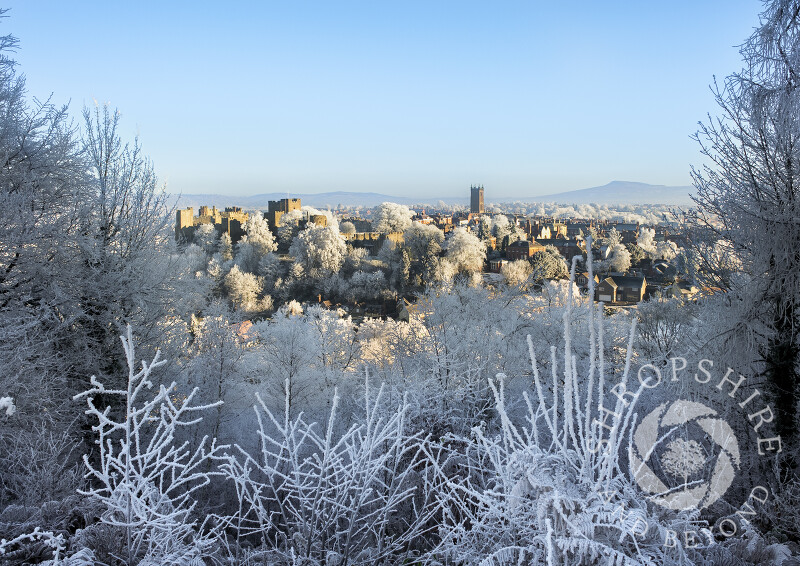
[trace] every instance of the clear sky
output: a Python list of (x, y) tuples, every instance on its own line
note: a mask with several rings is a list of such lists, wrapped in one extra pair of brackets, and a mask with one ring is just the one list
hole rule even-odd
[(701, 163), (697, 145), (689, 137), (715, 105), (707, 85), (741, 67), (738, 47), (757, 25), (760, 1), (722, 0), (524, 2), (411, 0), (243, 2), (161, 1), (5, 0), (10, 9), (0, 31), (17, 36), (21, 43), (16, 57), (31, 95), (69, 104), (76, 117), (84, 104), (109, 102), (123, 113), (123, 132), (138, 136), (170, 192), (243, 195), (272, 192), (374, 191), (393, 195), (450, 197), (465, 194), (470, 184), (484, 184), (489, 195), (521, 197), (584, 188), (621, 180), (671, 185), (690, 185), (689, 165)]

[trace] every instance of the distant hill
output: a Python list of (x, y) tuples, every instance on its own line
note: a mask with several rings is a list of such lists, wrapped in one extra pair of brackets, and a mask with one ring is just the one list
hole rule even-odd
[(508, 201), (521, 200), (525, 202), (555, 202), (567, 204), (662, 204), (675, 206), (692, 204), (689, 194), (694, 194), (695, 190), (693, 186), (676, 186), (654, 185), (639, 182), (619, 181), (613, 181), (605, 185), (560, 193), (531, 197), (524, 199), (504, 199)]
[[(366, 193), (340, 191), (315, 194), (279, 193), (270, 193), (247, 196), (235, 196), (216, 194), (186, 194), (176, 197), (179, 208), (193, 207), (197, 209), (201, 205), (215, 206), (221, 208), (228, 206), (238, 206), (248, 209), (266, 209), (269, 201), (288, 197), (301, 199), (303, 205), (324, 209), (328, 207), (335, 208), (339, 205), (373, 207), (387, 201), (410, 206), (415, 205), (425, 205), (434, 206), (440, 202), (450, 205), (459, 205), (469, 206), (469, 190), (465, 189), (463, 197), (431, 197), (427, 198), (395, 196), (372, 192)], [(662, 204), (676, 206), (690, 206), (692, 202), (688, 195), (695, 190), (690, 186), (675, 186), (653, 185), (639, 182), (613, 181), (603, 186), (552, 194), (527, 197), (493, 197), (491, 191), (487, 189), (485, 199), (487, 203), (519, 202), (553, 202), (567, 204)]]
[(300, 198), (303, 205), (324, 209), (328, 207), (335, 208), (339, 205), (346, 206), (355, 206), (374, 207), (384, 202), (392, 202), (409, 206), (424, 203), (434, 205), (441, 201), (449, 205), (460, 204), (469, 204), (469, 194), (467, 189), (465, 198), (455, 197), (430, 199), (394, 196), (371, 192), (367, 193), (337, 191), (317, 194), (277, 193), (270, 193), (247, 196), (234, 196), (214, 194), (187, 194), (179, 196), (178, 203), (179, 208), (192, 207), (196, 208), (202, 205), (215, 206), (219, 208), (227, 206), (238, 206), (248, 209), (267, 209), (268, 201), (286, 198)]

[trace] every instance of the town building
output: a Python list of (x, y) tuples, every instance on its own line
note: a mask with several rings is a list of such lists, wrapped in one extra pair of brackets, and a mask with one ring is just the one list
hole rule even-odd
[(268, 201), (268, 211), (266, 216), (270, 230), (274, 233), (276, 233), (282, 215), (297, 210), (298, 212), (301, 208), (301, 199), (297, 198), (288, 198), (275, 201)]
[(341, 234), (342, 238), (350, 245), (354, 248), (365, 248), (371, 256), (377, 255), (384, 243), (389, 240), (399, 245), (403, 244), (404, 240), (402, 232), (385, 233), (375, 232), (358, 232), (349, 234)]
[(481, 186), (471, 186), (471, 201), (470, 212), (474, 214), (484, 214), (484, 188), (481, 184)]
[(621, 302), (637, 303), (643, 300), (647, 285), (645, 277), (627, 276), (618, 276), (614, 275), (606, 278), (597, 285), (596, 292), (596, 301), (615, 303)]
[(509, 261), (524, 259), (530, 259), (531, 256), (538, 251), (544, 251), (544, 246), (535, 241), (520, 240), (509, 244), (506, 248), (506, 256)]
[(203, 224), (213, 224), (219, 234), (228, 233), (234, 243), (239, 241), (244, 234), (243, 226), (249, 218), (249, 214), (242, 211), (241, 207), (226, 207), (223, 212), (214, 207), (200, 206), (198, 216), (194, 216), (194, 209), (190, 207), (176, 211), (175, 237), (177, 241), (191, 241), (197, 227)]

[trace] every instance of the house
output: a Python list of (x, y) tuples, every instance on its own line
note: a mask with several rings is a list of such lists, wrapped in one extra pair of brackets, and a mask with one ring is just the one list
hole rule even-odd
[(499, 259), (492, 259), (488, 260), (489, 266), (489, 272), (496, 273), (500, 273), (503, 265), (509, 262), (507, 260), (498, 258)]
[(555, 238), (553, 239), (541, 239), (537, 242), (543, 246), (551, 245), (555, 247), (563, 257), (569, 261), (574, 256), (583, 254), (585, 249), (585, 243), (583, 239), (575, 238), (576, 239)]
[(646, 280), (644, 276), (638, 277), (616, 275), (608, 277), (599, 283), (596, 290), (596, 301), (616, 303), (621, 302), (631, 302), (638, 303), (643, 299), (647, 285)]
[(531, 242), (526, 240), (519, 240), (508, 245), (505, 250), (507, 258), (510, 261), (522, 259), (529, 259), (532, 255), (538, 251), (543, 251), (545, 247), (535, 241)]
[[(582, 290), (588, 289), (590, 279), (588, 272), (583, 272), (576, 275), (575, 280), (576, 285)], [(599, 282), (597, 275), (593, 275), (594, 282), (596, 288)]]
[(397, 303), (397, 321), (409, 322), (412, 320), (419, 320), (425, 317), (424, 316), (421, 307), (418, 302), (404, 298), (400, 298)]

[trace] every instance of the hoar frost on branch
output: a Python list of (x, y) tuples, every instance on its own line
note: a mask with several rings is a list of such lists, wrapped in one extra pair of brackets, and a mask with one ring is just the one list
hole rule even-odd
[[(800, 254), (800, 119), (800, 21), (797, 0), (772, 0), (765, 2), (759, 25), (740, 50), (744, 63), (742, 71), (727, 76), (722, 86), (715, 84), (713, 88), (720, 115), (701, 125), (695, 136), (709, 164), (691, 173), (698, 193), (694, 199), (697, 206), (689, 215), (696, 235), (704, 238), (693, 247), (702, 263), (697, 273), (702, 284), (727, 290), (730, 316), (737, 318), (722, 335), (728, 340), (727, 349), (750, 355), (739, 363), (757, 366), (776, 392), (776, 430), (789, 445), (797, 439), (797, 402), (800, 395)], [(740, 271), (752, 277), (742, 287), (729, 268), (730, 256), (741, 265)], [(712, 252), (720, 244), (727, 252), (724, 259)]]
[(15, 414), (16, 410), (13, 400), (13, 398), (9, 397), (2, 397), (0, 400), (0, 411), (5, 410), (7, 416), (11, 416)]
[(361, 423), (342, 429), (339, 423), (339, 395), (334, 395), (326, 428), (319, 430), (317, 424), (305, 422), (302, 415), (291, 418), (288, 388), (283, 417), (276, 416), (259, 397), (256, 408), (261, 450), (252, 455), (240, 449), (238, 457), (230, 456), (221, 469), (235, 485), (240, 504), (239, 511), (228, 519), (228, 528), (237, 533), (237, 540), (252, 538), (264, 545), (251, 551), (251, 558), (284, 563), (369, 565), (410, 561), (419, 556), (417, 546), (432, 529), (438, 508), (431, 479), (426, 472), (427, 440), (419, 433), (407, 432), (405, 423), (408, 404), (404, 401), (393, 411), (386, 413), (382, 400), (382, 388), (371, 398), (368, 375), (364, 403), (365, 412)]
[(347, 251), (346, 243), (335, 227), (321, 227), (314, 225), (309, 225), (292, 242), (289, 252), (307, 273), (328, 273), (337, 272), (344, 262)]
[[(85, 398), (89, 407), (86, 413), (98, 421), (91, 429), (96, 433), (100, 460), (95, 464), (85, 455), (84, 462), (94, 486), (82, 493), (102, 503), (106, 509), (101, 522), (123, 530), (122, 560), (129, 566), (144, 560), (161, 564), (198, 560), (208, 552), (213, 539), (211, 534), (198, 526), (192, 516), (196, 503), (192, 496), (210, 481), (209, 463), (225, 448), (203, 439), (197, 448), (190, 448), (187, 442), (180, 443), (175, 439), (180, 428), (192, 426), (202, 420), (195, 414), (217, 406), (219, 402), (198, 407), (191, 402), (198, 392), (197, 387), (184, 397), (177, 393), (174, 382), (169, 386), (159, 385), (154, 396), (146, 393), (153, 388), (151, 372), (165, 364), (157, 353), (151, 363), (142, 362), (142, 370), (135, 371), (135, 354), (132, 333), (129, 325), (127, 335), (120, 337), (127, 361), (128, 373), (127, 388), (123, 390), (108, 389), (92, 375), (90, 389), (74, 397)], [(94, 404), (97, 397), (118, 397), (124, 413), (117, 418), (111, 413), (111, 407), (99, 408)]]
[(484, 243), (474, 235), (461, 228), (457, 228), (445, 243), (447, 258), (458, 272), (469, 273), (478, 273), (482, 271), (486, 256), (486, 248)]
[(411, 220), (413, 213), (407, 206), (389, 202), (385, 202), (374, 209), (373, 214), (372, 227), (373, 231), (385, 233), (402, 232), (411, 226)]
[[(452, 438), (453, 443), (466, 446), (459, 455), (463, 476), (446, 482), (450, 489), (442, 491), (443, 516), (442, 539), (437, 552), (461, 564), (556, 564), (660, 565), (674, 561), (690, 564), (680, 544), (673, 548), (663, 546), (667, 529), (681, 532), (695, 517), (685, 513), (668, 518), (653, 516), (635, 485), (622, 468), (620, 456), (636, 419), (633, 383), (629, 380), (635, 322), (631, 327), (627, 356), (621, 378), (608, 382), (604, 345), (602, 305), (590, 307), (590, 355), (586, 363), (580, 363), (573, 353), (570, 320), (573, 286), (569, 285), (564, 318), (564, 352), (560, 371), (555, 346), (550, 348), (551, 374), (549, 381), (540, 372), (533, 341), (527, 337), (533, 380), (533, 394), (522, 394), (527, 411), (525, 426), (515, 423), (506, 404), (505, 375), (499, 374), (490, 383), (501, 430), (499, 435), (491, 435), (481, 427), (474, 427), (472, 436)], [(610, 432), (603, 427), (602, 407), (612, 407), (616, 418)], [(612, 385), (625, 388), (632, 396), (612, 394)], [(589, 258), (590, 294), (593, 290), (591, 262)], [(573, 281), (577, 258), (573, 259)]]

